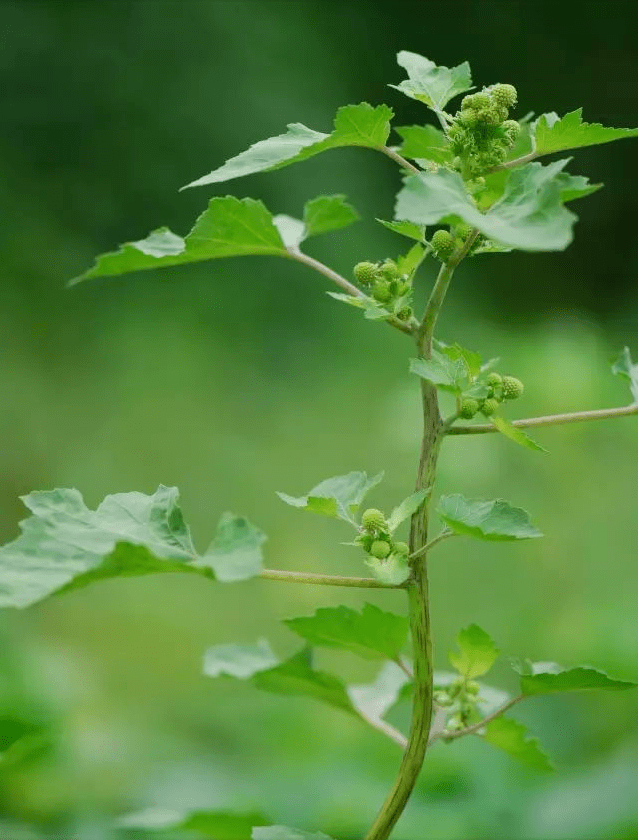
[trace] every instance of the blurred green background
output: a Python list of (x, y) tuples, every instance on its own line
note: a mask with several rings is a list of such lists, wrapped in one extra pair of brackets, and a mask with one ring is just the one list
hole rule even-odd
[[(223, 509), (244, 514), (268, 533), (267, 562), (273, 567), (359, 574), (364, 570), (340, 525), (296, 512), (278, 502), (275, 489), (298, 495), (327, 476), (359, 469), (387, 472), (372, 501), (387, 508), (412, 490), (420, 430), (417, 384), (406, 372), (406, 338), (329, 299), (322, 277), (273, 259), (228, 260), (63, 288), (100, 253), (163, 224), (185, 234), (211, 194), (206, 188), (178, 194), (177, 188), (294, 120), (327, 132), (337, 106), (362, 100), (393, 105), (399, 126), (428, 118), (418, 105), (385, 86), (402, 78), (394, 53), (407, 48), (448, 66), (469, 59), (477, 84), (515, 83), (523, 113), (584, 107), (586, 119), (620, 127), (637, 124), (635, 4), (623, 2), (294, 2), (290, 0), (50, 0), (1, 2), (3, 210), (0, 300), (0, 538), (11, 541), (25, 512), (17, 497), (35, 488), (78, 487), (92, 507), (107, 493), (177, 484), (197, 544), (204, 548)], [(109, 817), (149, 807), (263, 810), (272, 820), (353, 840), (363, 834), (396, 774), (399, 749), (337, 711), (200, 676), (201, 653), (209, 644), (269, 637), (282, 655), (295, 650), (295, 640), (277, 621), (339, 603), (405, 609), (400, 593), (367, 594), (261, 581), (223, 587), (173, 576), (103, 583), (0, 618), (2, 698), (55, 720), (50, 746), (37, 744), (0, 773), (0, 809), (7, 838), (31, 837), (26, 827), (58, 837), (107, 838)], [(432, 564), (433, 614), (438, 668), (460, 627), (476, 620), (507, 653), (601, 667), (620, 679), (638, 677), (636, 472), (638, 425), (628, 420), (544, 430), (536, 434), (552, 455), (530, 453), (502, 439), (452, 439), (444, 446), (438, 490), (505, 499), (529, 509), (547, 537), (528, 545), (486, 547), (463, 540), (442, 546)], [(627, 390), (608, 371), (608, 358), (628, 343), (638, 355), (636, 144), (630, 141), (577, 152), (570, 169), (608, 188), (577, 204), (576, 244), (563, 254), (484, 256), (462, 265), (439, 334), (502, 360), (502, 367), (526, 381), (526, 400), (511, 416), (622, 404)], [(395, 836), (397, 840), (587, 840), (638, 837), (638, 719), (635, 693), (531, 699), (518, 713), (556, 758), (557, 775), (541, 778), (473, 739), (433, 749)], [(390, 217), (400, 175), (390, 160), (351, 148), (222, 187), (221, 193), (261, 197), (272, 211), (298, 215), (306, 198), (344, 191), (365, 219), (349, 231), (310, 243), (309, 251), (348, 276), (356, 260), (397, 255), (405, 243), (372, 220)], [(374, 677), (372, 664), (321, 651), (318, 662), (355, 682)], [(500, 688), (514, 689), (513, 676), (502, 666), (493, 677)], [(421, 282), (424, 295), (434, 268), (427, 266)]]

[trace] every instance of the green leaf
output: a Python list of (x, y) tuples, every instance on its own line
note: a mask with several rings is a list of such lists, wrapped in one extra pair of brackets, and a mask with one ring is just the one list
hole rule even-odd
[(561, 204), (561, 183), (556, 178), (568, 161), (564, 159), (544, 167), (539, 163), (531, 163), (512, 171), (502, 196), (484, 213), (479, 212), (466, 190), (460, 174), (441, 168), (436, 173), (424, 172), (409, 176), (398, 195), (395, 216), (399, 220), (407, 220), (419, 225), (432, 225), (442, 223), (457, 223), (462, 220), (478, 229), (486, 236), (505, 246), (531, 251), (564, 250), (572, 241), (572, 227), (577, 218)]
[(425, 499), (431, 492), (431, 488), (425, 488), (416, 491), (401, 502), (392, 512), (388, 518), (388, 526), (390, 533), (393, 533), (399, 525), (419, 509), (423, 503)]
[(498, 717), (488, 723), (482, 736), (485, 741), (502, 750), (514, 758), (538, 771), (551, 772), (554, 768), (549, 758), (543, 751), (537, 738), (529, 736), (526, 727), (514, 720), (509, 718)]
[(288, 627), (312, 645), (347, 650), (365, 658), (380, 658), (397, 659), (405, 643), (408, 630), (407, 618), (384, 611), (370, 604), (365, 604), (361, 613), (346, 606), (318, 609), (313, 616), (293, 618), (283, 621)]
[(360, 217), (356, 210), (347, 202), (344, 195), (332, 195), (330, 196), (319, 196), (306, 202), (304, 208), (305, 237), (312, 236), (343, 228), (357, 221)]
[(355, 707), (365, 718), (376, 722), (381, 721), (390, 709), (399, 701), (402, 690), (407, 684), (411, 682), (409, 677), (395, 662), (386, 662), (373, 683), (361, 685), (352, 685), (348, 687), (349, 696)]
[(380, 473), (370, 479), (365, 472), (355, 472), (331, 478), (323, 481), (309, 491), (306, 495), (299, 497), (293, 497), (280, 492), (276, 493), (286, 504), (325, 515), (342, 519), (349, 522), (353, 521), (352, 517), (370, 490), (381, 482), (384, 473)]
[(603, 183), (594, 184), (590, 184), (588, 178), (581, 176), (573, 176), (564, 172), (557, 174), (555, 181), (559, 184), (560, 190), (560, 200), (565, 203), (591, 194), (602, 188)]
[(231, 582), (246, 579), (260, 574), (263, 559), (261, 547), (268, 537), (243, 517), (227, 512), (222, 515), (219, 521), (215, 538), (205, 553), (194, 565), (212, 568), (217, 579), (223, 582)]
[(437, 512), (445, 524), (456, 533), (490, 541), (517, 540), (543, 536), (530, 522), (528, 513), (521, 508), (513, 507), (503, 500), (484, 501), (480, 500), (470, 500), (459, 494), (440, 497)]
[(450, 99), (458, 95), (472, 89), (472, 84), (470, 66), (467, 62), (452, 68), (436, 65), (431, 61), (415, 53), (407, 51), (400, 51), (397, 56), (397, 63), (406, 70), (409, 78), (398, 85), (389, 85), (411, 98), (424, 103), (435, 111), (441, 111)]
[(390, 230), (404, 236), (415, 240), (420, 243), (423, 243), (425, 239), (425, 226), (412, 223), (408, 221), (387, 221), (380, 219), (375, 220)]
[(638, 129), (609, 128), (595, 123), (590, 124), (582, 121), (582, 107), (566, 114), (562, 119), (554, 112), (543, 114), (532, 125), (533, 147), (536, 154), (540, 155), (587, 146), (602, 144), (619, 139), (638, 136)]
[(424, 379), (440, 389), (460, 395), (468, 383), (468, 372), (464, 359), (460, 356), (454, 358), (433, 348), (430, 359), (410, 359), (410, 371)]
[(603, 671), (590, 667), (565, 668), (553, 662), (512, 662), (513, 667), (520, 675), (520, 682), (521, 692), (526, 695), (543, 694), (557, 692), (595, 689), (618, 690), (624, 690), (637, 687), (638, 683), (613, 679), (607, 676)]
[(537, 443), (527, 434), (500, 415), (495, 415), (489, 418), (491, 422), (500, 433), (522, 446), (529, 449), (546, 453), (549, 451)]
[(396, 261), (399, 272), (403, 275), (408, 275), (410, 279), (422, 262), (426, 254), (425, 248), (418, 242), (409, 250), (407, 254), (399, 256)]
[[(167, 831), (176, 832), (175, 836), (206, 837), (218, 840), (251, 840), (251, 834), (254, 826), (265, 826), (270, 823), (264, 816), (257, 812), (242, 814), (223, 811), (197, 811), (185, 812), (173, 811), (163, 808), (148, 808), (143, 811), (127, 815), (117, 820), (117, 826), (124, 829), (141, 830), (148, 832), (158, 832), (163, 838)], [(195, 832), (187, 835), (180, 832)]]
[(292, 250), (298, 249), (301, 243), (306, 237), (306, 229), (303, 221), (285, 214), (278, 214), (273, 217), (273, 222), (279, 233), (284, 244), (287, 249)]
[(245, 151), (225, 162), (222, 166), (208, 174), (188, 184), (185, 188), (222, 182), (259, 172), (275, 170), (296, 162), (304, 160), (329, 149), (350, 146), (359, 146), (375, 148), (383, 147), (389, 135), (392, 110), (384, 105), (373, 107), (367, 103), (339, 107), (334, 122), (334, 129), (330, 135), (315, 131), (299, 123), (289, 124), (287, 133), (257, 142)]
[(476, 624), (472, 624), (459, 632), (456, 639), (460, 653), (449, 652), (448, 656), (453, 667), (463, 676), (471, 680), (488, 672), (500, 653), (490, 636)]
[(394, 128), (404, 141), (398, 150), (402, 156), (420, 161), (431, 161), (441, 164), (448, 162), (452, 156), (448, 141), (442, 131), (430, 125), (423, 126), (407, 126)]
[(629, 348), (625, 347), (619, 356), (612, 364), (612, 373), (620, 376), (628, 381), (633, 400), (633, 404), (638, 404), (638, 364), (634, 364), (632, 360)]
[(365, 318), (371, 320), (385, 320), (392, 317), (392, 313), (384, 308), (373, 299), (364, 295), (360, 296), (356, 296), (344, 293), (340, 293), (329, 291), (326, 293), (333, 298), (349, 305), (363, 310)]
[(404, 555), (393, 553), (387, 558), (383, 560), (372, 557), (365, 561), (370, 568), (375, 578), (383, 583), (393, 585), (399, 585), (405, 582), (409, 576), (410, 570), (407, 559)]
[(481, 357), (479, 353), (463, 347), (457, 343), (451, 345), (447, 345), (442, 342), (435, 340), (434, 343), (437, 350), (444, 355), (453, 361), (460, 359), (464, 362), (468, 375), (471, 380), (476, 379), (483, 370)]
[[(83, 274), (71, 281), (71, 285), (95, 277), (119, 275), (130, 272), (184, 264), (198, 261), (232, 256), (261, 255), (288, 256), (284, 243), (270, 213), (262, 202), (250, 198), (238, 199), (232, 196), (211, 198), (207, 209), (198, 218), (193, 228), (184, 240), (164, 228), (154, 232), (145, 240), (125, 244), (116, 252), (102, 254), (98, 257), (94, 266)], [(159, 246), (159, 241), (170, 245)]]
[(319, 700), (349, 713), (357, 714), (350, 700), (344, 683), (335, 676), (312, 668), (310, 649), (304, 649), (291, 658), (278, 665), (267, 670), (260, 670), (253, 675), (252, 682), (259, 689), (278, 694), (306, 696)]
[(253, 829), (251, 840), (334, 840), (321, 832), (312, 833), (279, 825), (277, 826), (257, 827)]
[(204, 655), (203, 673), (210, 677), (217, 677), (225, 675), (240, 679), (247, 679), (260, 672), (270, 669), (278, 664), (279, 660), (272, 650), (266, 639), (260, 639), (256, 645), (226, 644), (218, 645), (208, 648)]

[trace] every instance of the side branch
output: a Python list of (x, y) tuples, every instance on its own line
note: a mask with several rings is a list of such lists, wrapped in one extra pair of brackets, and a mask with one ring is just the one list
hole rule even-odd
[(485, 174), (511, 169), (523, 164), (535, 160), (538, 156), (535, 152), (531, 152), (516, 159), (499, 164), (489, 168), (490, 169), (485, 170)]
[[(513, 427), (526, 428), (557, 425), (627, 416), (638, 415), (638, 403), (631, 405), (617, 408), (601, 409), (543, 416), (512, 421)], [(448, 435), (465, 435), (491, 433), (499, 431), (491, 424), (478, 424), (472, 426), (468, 425), (452, 426), (444, 432)]]
[(428, 746), (430, 746), (435, 740), (440, 739), (447, 741), (451, 740), (471, 734), (475, 734), (477, 732), (489, 723), (502, 715), (517, 703), (526, 698), (525, 695), (518, 695), (500, 707), (480, 721), (462, 729), (450, 732), (442, 731), (435, 733), (431, 736)]
[(381, 152), (399, 164), (404, 169), (413, 174), (418, 174), (421, 170), (416, 167), (391, 148), (385, 146), (381, 147), (378, 147)]
[[(288, 253), (291, 258), (313, 269), (329, 279), (351, 296), (357, 298), (366, 298), (365, 294), (345, 278), (321, 262), (307, 255), (296, 249), (288, 248)], [(386, 320), (392, 326), (404, 333), (411, 335), (413, 334), (413, 327), (409, 324), (405, 323), (394, 317), (392, 317)]]
[(355, 587), (364, 588), (405, 589), (407, 584), (387, 584), (373, 578), (344, 576), (269, 569), (262, 569), (258, 577), (265, 579), (289, 582), (321, 585)]

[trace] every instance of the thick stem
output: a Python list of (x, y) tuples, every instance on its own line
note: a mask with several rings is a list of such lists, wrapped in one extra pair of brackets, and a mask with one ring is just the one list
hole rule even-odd
[[(412, 572), (408, 582), (409, 616), (414, 655), (414, 696), (411, 725), (407, 744), (397, 778), (365, 840), (386, 840), (404, 809), (418, 778), (426, 752), (431, 724), (433, 687), (432, 682), (433, 661), (429, 611), (429, 599), (426, 557), (421, 555), (411, 564)], [(440, 447), (442, 422), (439, 412), (436, 389), (423, 379), (422, 392), (424, 427), (416, 489), (433, 486), (438, 452)], [(413, 515), (411, 523), (410, 542), (410, 554), (420, 553), (427, 544), (428, 522), (427, 498), (422, 508)]]

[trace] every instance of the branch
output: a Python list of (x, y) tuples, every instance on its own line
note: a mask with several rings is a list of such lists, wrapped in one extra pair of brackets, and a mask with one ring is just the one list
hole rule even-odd
[(443, 731), (438, 732), (432, 735), (428, 744), (429, 747), (435, 740), (440, 738), (446, 741), (452, 740), (467, 735), (476, 733), (491, 721), (499, 717), (521, 700), (525, 699), (526, 695), (520, 695), (513, 698), (480, 721), (463, 729), (449, 732)]
[(429, 552), (431, 548), (432, 548), (440, 542), (448, 538), (457, 535), (451, 530), (445, 529), (423, 547), (409, 557), (410, 561), (420, 556)]
[[(623, 407), (584, 411), (552, 415), (516, 420), (511, 423), (514, 427), (524, 428), (557, 425), (579, 422), (613, 418), (625, 416), (638, 415), (638, 403)], [(459, 435), (492, 433), (499, 431), (491, 424), (453, 426), (445, 431), (446, 435)]]
[[(290, 257), (303, 264), (315, 270), (332, 281), (347, 293), (353, 297), (358, 298), (364, 298), (367, 296), (345, 278), (330, 268), (319, 261), (307, 255), (296, 249), (288, 248), (287, 250)], [(405, 323), (394, 317), (386, 319), (389, 324), (404, 333), (411, 335), (413, 334), (413, 327), (409, 323)]]
[(343, 586), (348, 587), (371, 588), (400, 589), (406, 588), (406, 584), (387, 584), (373, 578), (343, 576), (269, 569), (262, 569), (258, 577), (265, 579), (309, 584)]
[(378, 147), (379, 151), (380, 151), (399, 164), (403, 168), (414, 174), (421, 171), (404, 158), (394, 150), (387, 146)]
[(491, 173), (510, 169), (522, 164), (529, 162), (537, 158), (539, 156), (534, 151), (513, 160), (496, 165), (485, 170), (484, 174), (489, 174)]

